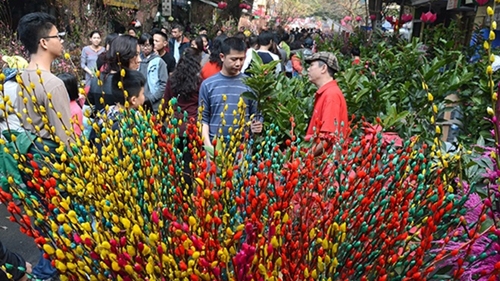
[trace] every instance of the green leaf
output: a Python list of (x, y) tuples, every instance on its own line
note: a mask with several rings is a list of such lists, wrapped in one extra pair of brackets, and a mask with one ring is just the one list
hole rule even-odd
[(247, 91), (243, 93), (242, 92), (241, 97), (246, 98), (250, 100), (252, 100), (257, 101), (257, 97), (256, 96), (253, 92)]

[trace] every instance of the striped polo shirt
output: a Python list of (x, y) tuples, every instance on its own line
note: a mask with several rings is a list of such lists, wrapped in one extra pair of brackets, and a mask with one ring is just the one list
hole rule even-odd
[[(222, 136), (226, 137), (229, 136), (229, 128), (233, 126), (233, 132), (239, 125), (233, 125), (234, 119), (240, 120), (238, 112), (238, 102), (242, 93), (251, 91), (251, 89), (243, 83), (243, 79), (247, 76), (241, 73), (237, 76), (227, 77), (220, 72), (203, 81), (200, 88), (199, 97), (199, 105), (203, 106), (202, 117), (202, 124), (209, 124), (209, 136), (212, 141), (215, 136), (219, 136), (219, 129), (222, 128)], [(251, 115), (257, 112), (256, 102), (252, 100), (243, 99), (246, 104), (245, 120), (248, 120)], [(224, 112), (225, 125), (223, 125), (221, 115)], [(223, 111), (226, 104), (228, 109)], [(224, 95), (227, 101), (222, 100)], [(235, 117), (233, 111), (237, 113)]]

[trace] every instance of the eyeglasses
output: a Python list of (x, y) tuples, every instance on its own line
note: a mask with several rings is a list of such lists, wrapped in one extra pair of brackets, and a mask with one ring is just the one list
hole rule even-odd
[(64, 38), (65, 32), (61, 32), (56, 35), (50, 36), (46, 36), (40, 38), (46, 39), (53, 38), (58, 38), (61, 42)]

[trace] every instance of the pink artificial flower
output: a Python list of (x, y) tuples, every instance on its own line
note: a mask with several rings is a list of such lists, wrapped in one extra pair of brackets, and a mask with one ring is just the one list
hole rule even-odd
[(362, 17), (358, 15), (359, 16), (356, 16), (355, 20), (358, 22), (362, 21)]
[(227, 3), (223, 1), (222, 1), (218, 3), (218, 8), (222, 10), (223, 8), (224, 10), (227, 6)]
[(404, 14), (401, 16), (401, 20), (404, 24), (405, 23), (409, 22), (413, 20), (413, 16), (410, 14)]
[(488, 0), (476, 0), (477, 4), (481, 6), (482, 6), (488, 3), (490, 1)]
[(391, 16), (387, 16), (385, 17), (386, 21), (387, 21), (393, 25), (394, 24), (396, 20), (395, 17)]
[(352, 20), (352, 17), (348, 16), (345, 16), (343, 20), (346, 22), (348, 22)]
[(428, 13), (423, 13), (420, 18), (422, 22), (427, 23), (434, 23), (437, 19), (437, 14), (435, 14), (430, 11), (426, 12)]
[(370, 17), (370, 18), (372, 21), (376, 20), (376, 15), (375, 14), (371, 14)]

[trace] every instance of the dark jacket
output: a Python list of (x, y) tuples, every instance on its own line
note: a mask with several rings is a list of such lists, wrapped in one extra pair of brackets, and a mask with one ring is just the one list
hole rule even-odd
[(161, 57), (166, 64), (167, 65), (167, 69), (169, 76), (174, 71), (176, 66), (176, 62), (173, 56), (170, 52), (167, 52), (162, 56)]
[[(186, 37), (183, 34), (181, 41), (181, 42), (179, 45), (179, 56), (182, 56), (183, 52), (189, 47), (190, 47), (190, 40)], [(169, 41), (169, 50), (171, 55), (174, 56), (175, 52), (174, 48), (175, 44), (175, 38), (171, 38)], [(178, 62), (177, 59), (176, 62)]]
[(8, 273), (12, 275), (12, 279), (7, 278), (7, 276), (3, 270), (0, 270), (0, 280), (18, 280), (22, 278), (25, 274), (25, 272), (21, 271), (16, 268), (21, 267), (26, 268), (26, 263), (24, 259), (20, 256), (8, 250), (0, 241), (0, 266), (5, 265)]

